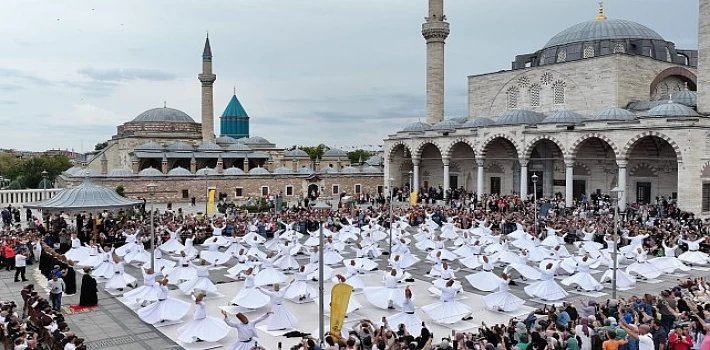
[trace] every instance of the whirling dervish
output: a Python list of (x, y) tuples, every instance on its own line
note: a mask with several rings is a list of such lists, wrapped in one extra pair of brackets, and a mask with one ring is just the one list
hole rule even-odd
[(564, 298), (569, 295), (562, 287), (557, 284), (554, 278), (557, 267), (552, 263), (548, 263), (545, 267), (545, 269), (540, 271), (541, 278), (540, 281), (535, 282), (525, 287), (524, 290), (529, 296), (538, 298), (545, 301), (556, 301)]
[(186, 315), (190, 308), (190, 304), (181, 300), (171, 298), (168, 296), (167, 279), (163, 279), (159, 285), (158, 301), (140, 309), (137, 312), (140, 319), (147, 323), (154, 325), (168, 321), (177, 321)]
[(371, 304), (381, 309), (387, 309), (402, 308), (404, 301), (404, 295), (399, 287), (399, 283), (402, 277), (397, 270), (393, 269), (388, 273), (386, 273), (383, 277), (384, 286), (379, 286), (365, 287), (363, 291), (366, 298)]
[(494, 311), (510, 312), (520, 309), (525, 302), (524, 300), (510, 293), (509, 288), (510, 279), (508, 275), (504, 272), (500, 275), (500, 280), (497, 292), (488, 294), (484, 298), (484, 303), (487, 309)]
[(450, 280), (444, 287), (436, 287), (441, 290), (440, 301), (435, 303), (424, 306), (422, 309), (435, 323), (452, 324), (465, 319), (466, 320), (472, 319), (471, 315), (472, 311), (468, 306), (460, 302), (456, 301), (456, 295), (461, 288), (454, 287), (454, 280)]
[(272, 313), (267, 320), (267, 330), (271, 331), (276, 330), (283, 330), (296, 328), (297, 320), (295, 316), (290, 312), (284, 304), (285, 295), (293, 282), (293, 279), (290, 284), (283, 288), (281, 288), (279, 284), (274, 284), (272, 291), (259, 287), (262, 293), (266, 295), (270, 298), (271, 310)]
[(216, 342), (228, 335), (230, 329), (222, 320), (207, 315), (206, 306), (204, 302), (205, 294), (201, 292), (195, 296), (195, 310), (193, 318), (190, 322), (180, 327), (177, 331), (178, 335), (177, 339), (184, 343), (192, 343), (200, 341), (211, 342)]

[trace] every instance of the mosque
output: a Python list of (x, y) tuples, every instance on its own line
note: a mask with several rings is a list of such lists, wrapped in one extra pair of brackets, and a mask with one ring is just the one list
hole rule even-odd
[(210, 187), (232, 199), (280, 194), (287, 200), (319, 196), (336, 198), (344, 194), (356, 197), (368, 194), (373, 196), (383, 192), (382, 179), (382, 168), (384, 161), (380, 155), (351, 164), (347, 152), (334, 148), (326, 150), (320, 159), (312, 160), (307, 153), (299, 149), (286, 150), (262, 137), (250, 135), (250, 117), (234, 92), (220, 118), (220, 137), (215, 137), (214, 129), (213, 90), (216, 77), (212, 70), (212, 48), (207, 36), (202, 55), (202, 72), (198, 76), (201, 85), (202, 123), (197, 122), (185, 112), (166, 106), (147, 110), (128, 122), (118, 126), (116, 134), (107, 142), (107, 146), (91, 158), (69, 169), (57, 178), (58, 187), (76, 186), (88, 176), (95, 183), (113, 188), (123, 186), (128, 196), (148, 197), (147, 183), (157, 184), (156, 199), (166, 201), (204, 200)]
[(427, 48), (426, 90), (427, 94), (427, 121), (411, 123), (384, 140), (385, 178), (393, 178), (395, 183), (411, 183), (414, 189), (424, 190), (431, 187), (464, 188), (477, 193), (517, 194), (524, 197), (535, 194), (539, 197), (562, 196), (569, 208), (574, 200), (593, 193), (610, 193), (613, 188), (620, 188), (620, 209), (635, 203), (654, 203), (657, 197), (676, 198), (683, 209), (705, 216), (710, 215), (710, 55), (710, 0), (699, 0), (699, 50), (682, 49), (647, 26), (627, 20), (608, 18), (601, 3), (595, 17), (590, 12), (590, 20), (570, 27), (553, 36), (536, 52), (516, 55), (510, 70), (468, 76), (468, 116), (444, 119), (444, 46), (450, 30), (444, 11), (444, 0), (429, 0), (429, 12), (422, 29)]

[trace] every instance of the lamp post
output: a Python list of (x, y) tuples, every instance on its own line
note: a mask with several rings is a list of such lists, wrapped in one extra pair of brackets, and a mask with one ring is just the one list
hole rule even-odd
[(48, 180), (48, 172), (45, 170), (44, 169), (41, 173), (42, 178), (43, 190), (43, 200), (46, 200), (47, 198), (46, 188), (46, 184)]
[(533, 233), (536, 234), (537, 222), (538, 218), (537, 217), (537, 193), (536, 186), (538, 179), (538, 177), (535, 172), (531, 177), (532, 183), (533, 181), (534, 193), (534, 220)]
[(319, 334), (320, 344), (322, 345), (324, 341), (325, 330), (324, 313), (324, 238), (323, 227), (327, 211), (332, 208), (320, 199), (314, 206), (313, 209), (323, 212), (318, 217), (320, 222), (319, 233), (319, 259), (318, 263), (319, 297)]
[(613, 194), (616, 194), (614, 217), (614, 232), (612, 237), (613, 243), (612, 257), (613, 261), (612, 291), (612, 299), (617, 299), (617, 284), (618, 256), (617, 244), (618, 238), (618, 230), (619, 208), (619, 200), (625, 190), (619, 187), (616, 187), (609, 191)]
[(150, 224), (151, 226), (151, 267), (155, 269), (155, 238), (154, 215), (154, 199), (155, 193), (157, 186), (155, 183), (150, 183), (146, 185), (151, 199)]
[(204, 214), (206, 219), (208, 215), (208, 209), (209, 195), (208, 180), (209, 172), (208, 174), (208, 169), (209, 168), (205, 167), (205, 193), (206, 197), (205, 202), (205, 210)]
[(394, 178), (389, 178), (390, 207), (389, 214), (389, 244), (388, 255), (391, 255), (392, 249), (392, 237), (393, 215), (393, 188)]

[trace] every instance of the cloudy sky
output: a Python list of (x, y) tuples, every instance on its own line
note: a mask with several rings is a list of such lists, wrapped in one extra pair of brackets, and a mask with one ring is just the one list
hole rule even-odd
[[(282, 146), (325, 143), (334, 146), (377, 145), (388, 134), (410, 122), (425, 118), (425, 45), (419, 30), (427, 9), (427, 0), (123, 0), (99, 1), (3, 0), (0, 22), (0, 108), (1, 147), (28, 150), (63, 149), (92, 150), (94, 145), (113, 136), (117, 126), (148, 109), (167, 105), (184, 111), (200, 121), (200, 86), (197, 80), (205, 32), (209, 31), (214, 56), (216, 124), (234, 89), (251, 117), (252, 135), (260, 135)], [(446, 0), (445, 11), (453, 30), (446, 44), (446, 116), (463, 116), (466, 112), (466, 75), (509, 69), (514, 55), (536, 51), (554, 34), (576, 23), (595, 18), (597, 2), (588, 0)], [(649, 26), (680, 48), (697, 48), (697, 0), (644, 0), (606, 0), (605, 7), (608, 17), (628, 19)]]

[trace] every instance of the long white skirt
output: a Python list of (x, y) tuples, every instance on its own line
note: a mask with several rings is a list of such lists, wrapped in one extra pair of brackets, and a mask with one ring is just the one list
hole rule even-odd
[(86, 259), (79, 261), (75, 262), (75, 265), (80, 266), (93, 267), (97, 266), (103, 262), (103, 258), (101, 256), (95, 255), (89, 255)]
[[(170, 274), (173, 268), (175, 267), (176, 263), (175, 261), (165, 259), (161, 258), (156, 258), (155, 261), (155, 265), (154, 270), (156, 273), (164, 276)], [(145, 266), (149, 267), (153, 267), (151, 263), (149, 261)]]
[(277, 267), (282, 270), (297, 270), (300, 266), (300, 265), (294, 257), (293, 255), (288, 254), (281, 257), (277, 260), (274, 262), (274, 266)]
[(123, 294), (123, 297), (127, 300), (133, 303), (141, 303), (145, 301), (158, 301), (160, 289), (157, 285), (144, 285), (140, 287), (128, 292)]
[[(445, 280), (440, 278), (438, 279), (437, 279), (432, 282), (432, 287), (428, 288), (428, 292), (438, 297), (442, 296), (441, 295), (441, 290), (438, 288), (442, 288), (445, 287), (449, 280)], [(458, 289), (462, 289), (461, 284), (459, 281), (458, 281), (454, 281), (454, 284), (451, 286)], [(414, 299), (414, 297), (411, 298)]]
[(327, 251), (325, 252), (324, 253), (324, 258), (323, 263), (327, 265), (332, 265), (337, 264), (343, 261), (343, 257), (338, 253), (335, 251)]
[(503, 280), (492, 272), (490, 271), (484, 271), (468, 275), (464, 278), (471, 284), (471, 286), (479, 290), (488, 292), (496, 290), (500, 284)]
[[(213, 242), (216, 237), (217, 239), (216, 243), (221, 247), (227, 247), (232, 244), (232, 240), (226, 237), (222, 236), (213, 236), (209, 238), (204, 241), (207, 242), (212, 243)], [(207, 243), (203, 243), (202, 246), (207, 247), (208, 245)]]
[(408, 254), (400, 254), (400, 260), (399, 258), (400, 264), (400, 268), (402, 269), (406, 269), (421, 261), (422, 260), (418, 258), (410, 253)]
[[(636, 283), (636, 279), (621, 269), (617, 269), (617, 287), (622, 288), (626, 288), (633, 287)], [(601, 283), (609, 282), (613, 280), (613, 269), (610, 268), (603, 274), (600, 280)]]
[(274, 313), (269, 316), (267, 323), (267, 330), (271, 331), (276, 330), (281, 330), (297, 328), (296, 327), (297, 320), (282, 303), (278, 305), (272, 305), (271, 310)]
[(457, 322), (470, 315), (472, 311), (469, 307), (457, 301), (453, 301), (445, 302), (442, 301), (424, 306), (422, 309), (435, 323), (448, 324), (452, 324)]
[(387, 309), (391, 306), (401, 308), (405, 299), (404, 290), (400, 288), (389, 288), (382, 286), (375, 287), (365, 287), (363, 291), (366, 298), (372, 305), (381, 309)]
[(654, 279), (660, 276), (663, 272), (662, 270), (651, 264), (647, 262), (642, 263), (634, 263), (630, 265), (626, 268), (626, 272), (631, 275), (636, 275), (648, 279)]
[(192, 321), (178, 328), (178, 340), (184, 343), (192, 343), (198, 340), (209, 342), (215, 342), (220, 340), (228, 335), (231, 329), (223, 320), (213, 317), (207, 316), (206, 318)]
[(648, 263), (654, 266), (658, 269), (667, 274), (673, 274), (676, 270), (685, 271), (689, 271), (690, 267), (684, 264), (678, 258), (674, 257), (659, 257), (648, 260)]
[(219, 293), (217, 288), (211, 281), (208, 277), (198, 277), (198, 278), (186, 281), (178, 285), (178, 287), (185, 295), (189, 295), (198, 290), (203, 291), (209, 296), (219, 295)]
[(705, 253), (697, 251), (689, 251), (679, 254), (678, 259), (683, 262), (690, 265), (703, 265), (707, 264), (710, 259), (709, 255)]
[(190, 309), (190, 304), (181, 300), (170, 298), (168, 298), (151, 304), (138, 310), (137, 313), (140, 319), (147, 323), (154, 325), (164, 321), (177, 321), (184, 317)]
[(122, 257), (129, 253), (129, 252), (138, 248), (138, 244), (134, 242), (130, 243), (127, 243), (118, 248), (115, 249), (114, 253), (119, 256)]
[(174, 239), (169, 239), (169, 240), (157, 247), (163, 252), (168, 253), (179, 252), (185, 249), (184, 245), (178, 241)]
[(222, 252), (216, 251), (202, 251), (200, 254), (201, 259), (205, 259), (208, 263), (216, 265), (221, 265), (227, 262), (231, 257), (231, 256)]
[(459, 263), (471, 269), (476, 269), (482, 266), (481, 256), (479, 255), (472, 255), (467, 257), (460, 260), (459, 259)]
[[(353, 290), (361, 290), (365, 288), (365, 284), (364, 283), (360, 277), (356, 275), (352, 276), (347, 279), (347, 284), (351, 285), (353, 288)], [(337, 278), (338, 277), (334, 277), (331, 279), (333, 283), (337, 283), (339, 282)]]
[(306, 281), (296, 281), (290, 285), (285, 294), (284, 297), (289, 300), (298, 300), (302, 298), (311, 299), (317, 296), (318, 292), (315, 288), (310, 286)]
[(288, 278), (281, 272), (272, 267), (270, 268), (266, 268), (260, 271), (256, 274), (254, 278), (254, 282), (256, 286), (261, 286), (284, 283)]
[(578, 272), (566, 278), (561, 281), (562, 284), (567, 286), (576, 285), (582, 289), (586, 291), (592, 291), (594, 290), (599, 291), (603, 289), (603, 287), (590, 273), (586, 272)]
[(191, 266), (180, 266), (171, 270), (170, 274), (168, 276), (169, 283), (176, 285), (182, 283), (183, 281), (187, 281), (197, 279), (197, 273), (195, 268)]
[(230, 276), (235, 277), (239, 276), (241, 272), (242, 273), (250, 268), (252, 268), (256, 269), (255, 267), (256, 265), (250, 262), (246, 262), (244, 263), (238, 263), (233, 266), (227, 270), (227, 272)]
[(258, 309), (264, 307), (269, 304), (270, 298), (264, 294), (257, 288), (242, 288), (237, 294), (230, 302), (230, 304), (238, 305), (239, 306), (250, 309)]
[(501, 311), (508, 312), (517, 310), (522, 307), (525, 302), (523, 299), (519, 298), (511, 293), (507, 290), (503, 291), (500, 291), (493, 293), (484, 296), (484, 303), (487, 309), (494, 311)]
[(151, 257), (150, 253), (144, 250), (139, 249), (135, 249), (133, 250), (132, 250), (124, 256), (124, 260), (128, 263), (136, 262), (145, 264), (146, 263), (150, 262)]
[(432, 250), (436, 248), (434, 241), (430, 239), (426, 239), (415, 243), (415, 247), (421, 251)]
[(524, 290), (529, 296), (538, 298), (547, 301), (556, 301), (564, 298), (568, 296), (568, 293), (561, 287), (556, 283), (554, 279), (549, 280), (545, 280), (536, 282), (529, 285), (524, 288)]
[(540, 271), (528, 265), (520, 263), (513, 263), (505, 267), (504, 272), (508, 273), (511, 269), (517, 271), (519, 275), (523, 278), (531, 280), (539, 280), (541, 277)]
[(95, 266), (91, 274), (94, 278), (99, 277), (103, 278), (108, 279), (112, 278), (115, 273), (113, 269), (113, 263), (103, 261), (99, 265)]
[(416, 337), (420, 335), (422, 326), (422, 322), (414, 313), (410, 314), (402, 312), (390, 316), (386, 318), (388, 324), (392, 327), (398, 327), (393, 329), (399, 329), (399, 325), (403, 324), (410, 335)]
[(88, 259), (90, 255), (89, 250), (88, 248), (84, 247), (75, 247), (77, 248), (72, 248), (70, 249), (64, 254), (66, 258), (73, 261), (74, 262), (81, 262)]
[(114, 272), (114, 275), (107, 281), (105, 285), (105, 289), (112, 289), (116, 290), (125, 288), (129, 285), (131, 285), (137, 282), (136, 278), (126, 273), (119, 274)]

